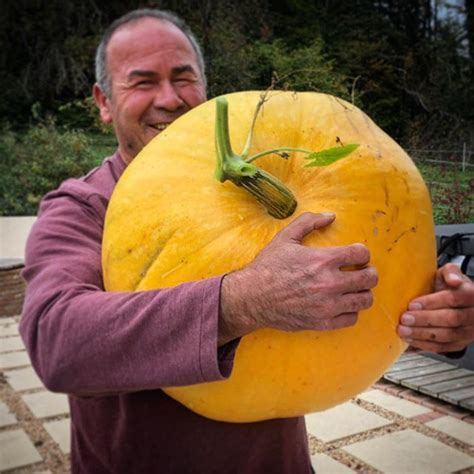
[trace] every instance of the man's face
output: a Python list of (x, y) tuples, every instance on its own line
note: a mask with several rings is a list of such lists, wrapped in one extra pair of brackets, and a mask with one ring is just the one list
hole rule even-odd
[(107, 98), (96, 84), (94, 88), (94, 96), (104, 122), (113, 124), (119, 145), (119, 150), (123, 160), (128, 163), (136, 156), (147, 143), (178, 117), (206, 100), (206, 90), (198, 65), (195, 52), (185, 35), (175, 26), (168, 22), (150, 18), (144, 18), (123, 27), (114, 33), (107, 47), (107, 68), (111, 83), (111, 97)]

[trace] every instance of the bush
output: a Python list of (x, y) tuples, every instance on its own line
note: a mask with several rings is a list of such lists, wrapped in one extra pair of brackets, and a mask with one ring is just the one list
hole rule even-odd
[[(100, 118), (98, 109), (91, 95), (82, 99), (77, 99), (63, 103), (57, 107), (54, 113), (55, 122), (58, 126), (65, 127), (76, 130), (87, 130), (97, 134), (106, 135), (110, 137), (114, 137), (114, 133), (112, 125), (103, 123)], [(39, 110), (38, 118), (42, 117)]]
[(103, 157), (94, 152), (90, 139), (82, 132), (68, 130), (62, 131), (56, 126), (55, 122), (50, 119), (29, 128), (25, 133), (15, 133), (5, 126), (0, 132), (0, 187), (3, 191), (0, 197), (0, 215), (35, 215), (42, 195), (55, 188), (66, 178), (81, 176), (100, 163)]
[(323, 52), (323, 41), (318, 38), (309, 45), (291, 49), (281, 40), (275, 40), (271, 43), (257, 42), (253, 45), (252, 57), (253, 63), (249, 64), (249, 68), (254, 71), (259, 81), (270, 84), (272, 75), (277, 79), (277, 88), (283, 87), (290, 90), (323, 92), (341, 97), (350, 100), (347, 78), (335, 70), (333, 61), (329, 60)]

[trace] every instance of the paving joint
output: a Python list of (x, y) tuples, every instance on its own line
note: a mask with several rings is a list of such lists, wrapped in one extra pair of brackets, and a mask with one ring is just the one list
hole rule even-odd
[[(418, 421), (414, 417), (410, 418), (396, 414), (375, 404), (363, 400), (357, 399), (357, 403), (361, 405), (369, 411), (376, 413), (392, 421), (398, 429), (391, 430), (390, 432), (401, 431), (408, 428), (436, 440), (441, 441), (445, 444), (452, 447), (457, 450), (470, 455), (474, 452), (473, 447), (455, 438), (428, 426), (423, 422)], [(376, 429), (380, 431), (387, 427), (387, 432), (392, 425)], [(376, 437), (371, 435), (366, 438), (368, 439)]]

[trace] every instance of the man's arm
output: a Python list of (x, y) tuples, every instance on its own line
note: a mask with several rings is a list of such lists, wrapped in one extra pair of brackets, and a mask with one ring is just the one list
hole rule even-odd
[(42, 213), (34, 226), (27, 246), (24, 276), (27, 281), (27, 289), (20, 330), (35, 368), (48, 388), (54, 391), (89, 395), (133, 391), (223, 379), (230, 374), (232, 360), (217, 361), (217, 327), (221, 278), (184, 284), (175, 288), (133, 293), (104, 292), (102, 284), (101, 256), (102, 222), (106, 204), (96, 202), (97, 196), (92, 197), (60, 190), (49, 196), (42, 205)]
[(436, 275), (434, 293), (414, 299), (409, 305), (408, 310), (401, 316), (398, 334), (413, 347), (421, 350), (435, 352), (455, 352), (463, 350), (466, 346), (474, 340), (474, 283), (460, 271), (456, 265), (448, 263), (439, 269)]
[(355, 324), (358, 311), (371, 305), (372, 299), (370, 290), (376, 283), (376, 272), (369, 268), (347, 272), (341, 271), (342, 267), (368, 264), (369, 251), (361, 244), (338, 248), (312, 249), (302, 244), (304, 236), (332, 222), (334, 215), (304, 214), (280, 232), (249, 266), (225, 277), (220, 298), (221, 278), (215, 278), (167, 289), (133, 293), (104, 292), (102, 285), (101, 256), (102, 216), (97, 216), (97, 208), (66, 194), (46, 201), (42, 215), (35, 226), (28, 243), (25, 276), (28, 286), (20, 330), (31, 355), (32, 362), (47, 387), (52, 390), (80, 394), (104, 394), (190, 384), (222, 379), (230, 373), (232, 360), (217, 360), (218, 347), (261, 327), (273, 327), (281, 330), (330, 329)]

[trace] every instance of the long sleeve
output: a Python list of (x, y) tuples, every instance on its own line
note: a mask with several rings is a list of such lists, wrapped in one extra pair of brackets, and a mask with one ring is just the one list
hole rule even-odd
[(32, 230), (27, 244), (25, 269), (23, 275), (28, 283), (20, 330), (35, 368), (45, 384), (50, 390), (83, 395), (118, 393), (197, 383), (222, 379), (229, 375), (232, 367), (233, 353), (227, 356), (222, 352), (222, 360), (218, 360), (217, 339), (217, 325), (221, 277), (184, 284), (174, 288), (133, 293), (105, 292), (102, 285), (101, 244), (104, 215), (109, 200), (100, 194), (84, 191), (85, 183), (75, 180), (47, 196), (42, 203), (40, 215)]

